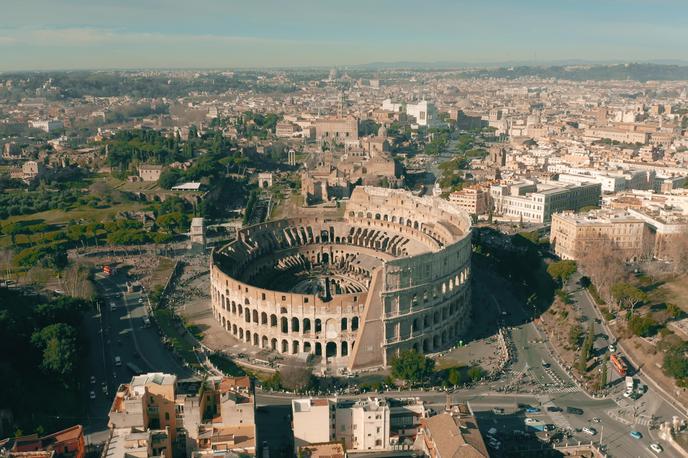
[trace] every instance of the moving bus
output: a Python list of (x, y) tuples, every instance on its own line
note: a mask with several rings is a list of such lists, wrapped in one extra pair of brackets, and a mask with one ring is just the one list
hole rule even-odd
[(627, 365), (621, 356), (613, 355), (611, 355), (610, 360), (615, 369), (620, 376), (626, 376), (628, 369)]

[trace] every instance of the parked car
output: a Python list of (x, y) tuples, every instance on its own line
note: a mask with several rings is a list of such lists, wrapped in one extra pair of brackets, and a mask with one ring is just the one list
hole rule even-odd
[(538, 413), (540, 412), (540, 408), (530, 406), (525, 409), (526, 414), (527, 413)]
[(637, 439), (639, 439), (638, 440), (642, 438), (642, 434), (640, 432), (636, 431), (631, 431), (629, 434), (632, 438)]
[(550, 412), (562, 412), (563, 410), (562, 408), (555, 406), (549, 406), (548, 408), (547, 406), (547, 411)]
[(525, 424), (531, 424), (538, 423), (538, 420), (533, 418), (526, 418), (524, 421)]
[(493, 408), (492, 410), (494, 414), (499, 415), (503, 415), (504, 413), (505, 412), (503, 408)]
[(659, 453), (663, 452), (663, 448), (660, 444), (656, 443), (653, 443), (649, 446), (651, 450), (657, 453)]
[(574, 407), (568, 406), (570, 407), (566, 407), (566, 412), (571, 414), (580, 415), (581, 415), (585, 412), (581, 409), (576, 407)]
[(596, 434), (598, 432), (593, 428), (587, 427), (583, 427), (585, 428), (582, 428), (582, 432), (592, 436)]

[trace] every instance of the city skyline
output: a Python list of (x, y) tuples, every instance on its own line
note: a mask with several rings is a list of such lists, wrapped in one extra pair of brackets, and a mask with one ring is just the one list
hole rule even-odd
[(397, 2), (381, 1), (370, 4), (358, 1), (342, 3), (303, 1), (292, 2), (287, 10), (279, 2), (265, 1), (248, 4), (216, 0), (204, 0), (191, 4), (177, 0), (121, 1), (86, 2), (82, 0), (21, 2), (9, 0), (0, 19), (0, 49), (3, 55), (0, 71), (26, 70), (132, 68), (234, 68), (362, 65), (374, 62), (450, 62), (480, 65), (505, 62), (551, 63), (556, 62), (688, 61), (688, 55), (681, 46), (688, 36), (682, 24), (688, 17), (688, 9), (682, 2), (671, 0), (651, 2), (611, 0), (602, 2), (549, 2), (533, 0), (518, 3), (502, 0), (476, 5), (465, 2), (433, 1), (421, 6), (407, 1)]

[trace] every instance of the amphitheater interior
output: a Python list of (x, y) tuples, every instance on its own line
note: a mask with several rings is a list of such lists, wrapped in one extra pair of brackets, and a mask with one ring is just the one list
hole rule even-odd
[(322, 357), (324, 361), (354, 371), (387, 366), (393, 356), (406, 349), (413, 349), (425, 354), (438, 352), (455, 344), (470, 324), (470, 289), (471, 223), (468, 215), (445, 200), (432, 197), (417, 197), (406, 191), (371, 187), (356, 187), (348, 201), (341, 202), (345, 210), (340, 218), (311, 217), (282, 219), (242, 228), (234, 241), (213, 252), (210, 269), (213, 315), (227, 333), (253, 346), (299, 357), (311, 354)]

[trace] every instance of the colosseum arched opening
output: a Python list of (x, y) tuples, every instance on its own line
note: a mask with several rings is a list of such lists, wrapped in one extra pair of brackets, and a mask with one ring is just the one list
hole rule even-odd
[(403, 350), (412, 349), (425, 353), (435, 353), (455, 344), (469, 324), (471, 229), (470, 218), (466, 213), (444, 200), (429, 197), (419, 198), (406, 191), (357, 186), (347, 203), (341, 218), (335, 219), (323, 216), (276, 220), (240, 229), (236, 240), (213, 252), (211, 263), (211, 291), (213, 314), (229, 335), (257, 348), (301, 358), (311, 355), (352, 371), (388, 365), (389, 359)]

